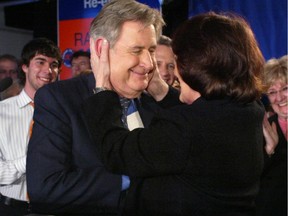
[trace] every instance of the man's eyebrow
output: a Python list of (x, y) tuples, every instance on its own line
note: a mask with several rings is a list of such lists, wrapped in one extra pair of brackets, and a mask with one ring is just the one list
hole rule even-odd
[[(48, 60), (42, 57), (35, 57), (35, 60), (40, 60), (48, 62)], [(59, 64), (59, 61), (57, 60), (52, 60), (54, 61), (50, 64)]]
[(129, 49), (133, 50), (134, 49), (144, 49), (144, 46), (131, 46), (133, 47), (129, 47)]
[(35, 57), (35, 61), (36, 60), (48, 61), (44, 58), (42, 57)]
[[(128, 48), (132, 50), (133, 49), (145, 49), (145, 47), (143, 46), (135, 46)], [(148, 47), (148, 49), (156, 49), (156, 45), (151, 45), (153, 46)]]

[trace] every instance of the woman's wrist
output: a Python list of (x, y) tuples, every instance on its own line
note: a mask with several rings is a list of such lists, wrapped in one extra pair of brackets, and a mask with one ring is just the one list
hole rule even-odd
[(109, 90), (111, 90), (105, 87), (96, 87), (93, 89), (93, 93), (96, 94), (100, 92)]

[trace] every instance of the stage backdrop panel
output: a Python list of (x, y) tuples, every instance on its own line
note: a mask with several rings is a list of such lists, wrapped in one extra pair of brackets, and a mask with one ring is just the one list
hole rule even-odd
[(278, 58), (282, 56), (287, 54), (287, 0), (279, 0), (275, 1), (271, 0), (189, 0), (189, 17), (203, 12), (213, 11), (218, 12), (234, 12), (244, 17), (250, 24), (254, 32), (258, 42), (261, 50), (266, 60), (273, 58)]

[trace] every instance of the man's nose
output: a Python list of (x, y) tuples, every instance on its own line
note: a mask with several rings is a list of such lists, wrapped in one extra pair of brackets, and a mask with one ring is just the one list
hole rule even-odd
[(141, 66), (145, 67), (145, 69), (147, 69), (149, 71), (153, 69), (154, 67), (154, 65), (152, 57), (149, 51), (144, 51), (141, 56), (140, 63)]
[(54, 70), (52, 65), (48, 62), (46, 62), (43, 68), (43, 69), (49, 73), (52, 73), (53, 71)]
[(166, 66), (165, 65), (161, 65), (163, 66), (159, 67), (159, 71), (162, 76), (166, 76), (170, 74), (169, 73)]

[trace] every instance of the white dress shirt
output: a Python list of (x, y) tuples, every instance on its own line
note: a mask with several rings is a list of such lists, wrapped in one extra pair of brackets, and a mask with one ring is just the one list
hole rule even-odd
[(26, 167), (26, 156), (29, 137), (29, 128), (33, 116), (34, 108), (29, 104), (32, 100), (23, 89), (19, 95), (9, 98), (0, 102), (0, 193), (5, 196), (20, 200), (27, 200)]

